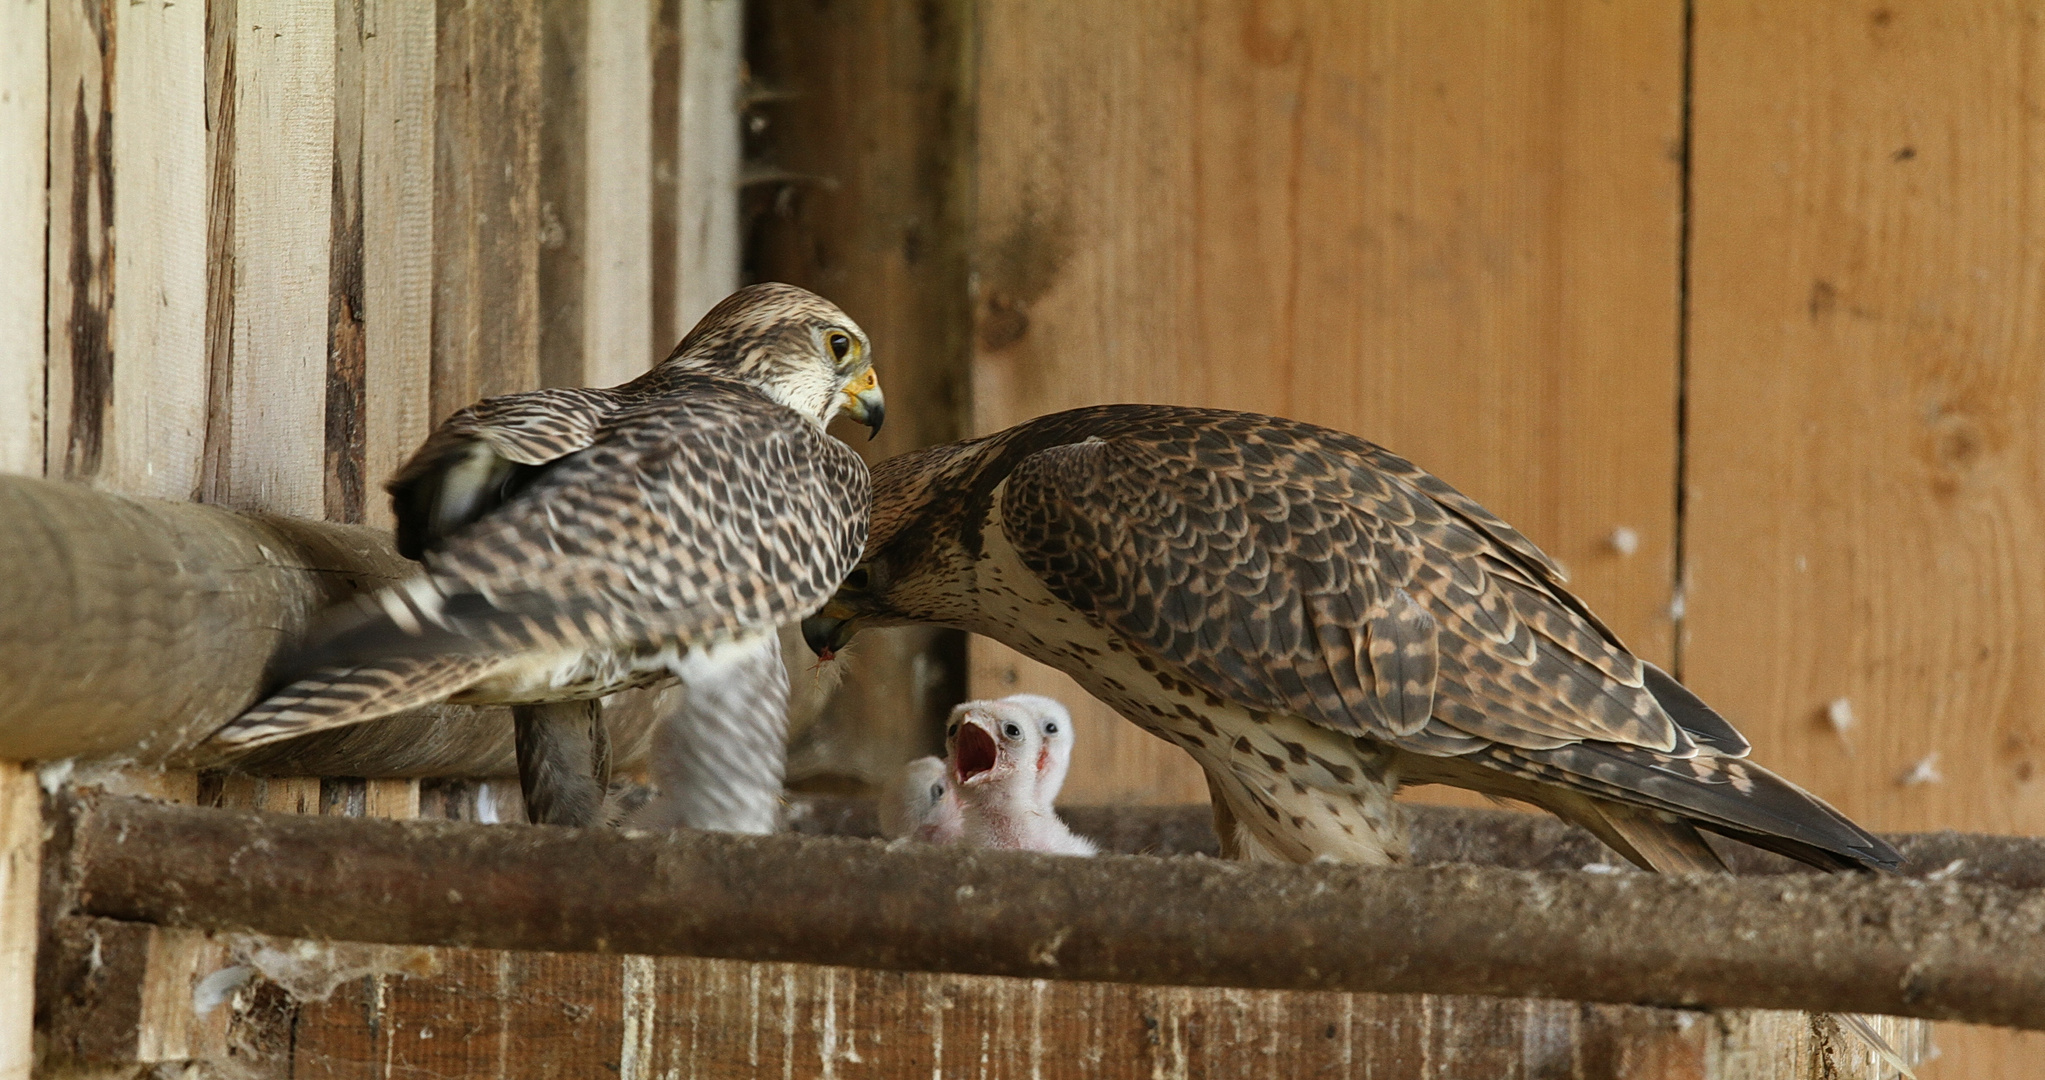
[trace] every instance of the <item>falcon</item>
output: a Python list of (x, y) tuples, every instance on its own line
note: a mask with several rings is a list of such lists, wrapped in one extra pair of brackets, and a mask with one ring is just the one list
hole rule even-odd
[(390, 482), (400, 553), (423, 562), (422, 573), (326, 612), (303, 650), (285, 665), (287, 684), (214, 734), (217, 743), (242, 748), (372, 719), (440, 700), (513, 705), (521, 777), (531, 821), (600, 824), (610, 757), (597, 698), (759, 654), (781, 626), (817, 609), (858, 558), (868, 530), (869, 476), (861, 458), (823, 429), (841, 411), (878, 431), (885, 411), (865, 333), (835, 305), (791, 285), (761, 284), (736, 292), (710, 311), (665, 361), (631, 382), (612, 388), (556, 388), (489, 399), (451, 415)]
[(865, 555), (831, 602), (803, 626), (812, 649), (835, 650), (861, 627), (930, 622), (985, 635), (1066, 673), (1129, 720), (1188, 751), (1204, 769), (1225, 853), (1255, 861), (1397, 863), (1408, 855), (1403, 822), (1392, 796), (1401, 785), (1442, 783), (1531, 803), (1585, 827), (1633, 863), (1666, 873), (1722, 870), (1699, 830), (1722, 834), (1829, 870), (1894, 868), (1898, 853), (1814, 796), (1746, 759), (1749, 741), (1671, 676), (1638, 658), (1566, 586), (1561, 568), (1512, 527), (1436, 477), (1362, 438), (1296, 421), (1247, 413), (1148, 405), (1107, 405), (1052, 414), (992, 435), (898, 456), (875, 467), (873, 524)]

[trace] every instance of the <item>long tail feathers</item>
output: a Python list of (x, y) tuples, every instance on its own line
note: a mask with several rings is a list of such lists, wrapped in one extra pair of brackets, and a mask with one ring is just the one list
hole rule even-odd
[[(1592, 828), (1610, 845), (1642, 868), (1665, 874), (1722, 874), (1730, 871), (1693, 825), (1687, 822), (1666, 820), (1655, 812), (1603, 801), (1587, 800), (1602, 819), (1603, 828)], [(1607, 831), (1616, 835), (1617, 842), (1604, 835)]]
[(444, 699), (482, 679), (498, 661), (487, 656), (395, 657), (355, 666), (320, 669), (284, 687), (214, 733), (213, 741), (240, 750), (327, 729), (369, 721)]
[[(1654, 812), (1598, 800), (1586, 800), (1587, 806), (1579, 811), (1577, 819), (1614, 849), (1644, 869), (1663, 874), (1719, 874), (1731, 872), (1694, 826), (1684, 821), (1669, 821)], [(1860, 1014), (1834, 1014), (1842, 1027), (1861, 1040), (1888, 1069), (1915, 1080), (1915, 1072), (1886, 1039)], [(1595, 814), (1597, 821), (1585, 820)]]

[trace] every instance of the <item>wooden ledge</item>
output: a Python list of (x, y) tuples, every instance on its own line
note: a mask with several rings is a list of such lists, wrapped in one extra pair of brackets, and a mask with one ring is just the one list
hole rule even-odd
[(1391, 868), (1254, 866), (1207, 859), (1111, 856), (1089, 859), (909, 846), (831, 837), (668, 834), (268, 815), (82, 795), (53, 807), (66, 842), (50, 858), (70, 884), (72, 913), (166, 925), (348, 941), (780, 961), (897, 970), (1166, 985), (1551, 997), (1600, 1002), (1877, 1013), (2045, 1029), (2045, 893), (1974, 881), (1806, 875), (1734, 878), (1526, 871), (1474, 866)]

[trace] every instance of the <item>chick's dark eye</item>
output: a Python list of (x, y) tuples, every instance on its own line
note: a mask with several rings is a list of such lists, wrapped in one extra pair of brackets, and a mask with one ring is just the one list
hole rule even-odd
[(833, 331), (827, 335), (827, 342), (835, 358), (839, 360), (845, 359), (850, 351), (852, 343), (851, 338), (843, 332)]
[(934, 783), (929, 790), (929, 796), (932, 801), (940, 801), (943, 797), (945, 793), (945, 788), (943, 784), (939, 783)]
[(956, 722), (948, 726), (946, 730), (947, 738), (955, 737), (959, 729), (959, 726)]
[(863, 590), (869, 587), (870, 581), (870, 573), (865, 567), (858, 567), (849, 573), (843, 583), (844, 587), (856, 590)]
[(1011, 739), (1017, 739), (1021, 737), (1022, 733), (1022, 729), (1017, 725), (1011, 722), (1004, 725), (1003, 730), (1004, 735)]
[(1055, 721), (1044, 724), (1044, 730), (1046, 734), (1051, 734), (1055, 735), (1059, 730), (1059, 725)]

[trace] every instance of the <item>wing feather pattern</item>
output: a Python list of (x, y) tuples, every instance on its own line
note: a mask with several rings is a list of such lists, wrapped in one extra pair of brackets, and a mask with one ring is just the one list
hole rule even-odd
[(1460, 495), (1444, 506), (1444, 485), (1359, 439), (1244, 414), (1195, 413), (1035, 452), (1010, 471), (1003, 496), (1003, 526), (1023, 559), (1061, 599), (1101, 618), (1170, 662), (1250, 708), (1291, 712), (1334, 729), (1398, 743), (1437, 722), (1455, 733), (1532, 747), (1595, 738), (1686, 755), (1696, 750), (1642, 683), (1640, 662), (1544, 583), (1558, 574), (1533, 545)]
[[(705, 643), (779, 627), (819, 608), (857, 561), (865, 543), (870, 500), (868, 471), (855, 452), (794, 413), (737, 384), (706, 378), (670, 397), (610, 411), (589, 445), (555, 459), (486, 515), (441, 537), (423, 552), (425, 573), (335, 609), (284, 670), (294, 673), (285, 693), (298, 696), (299, 679), (311, 679), (312, 700), (277, 713), (268, 702), (224, 727), (215, 737), (229, 743), (272, 738), (376, 718), (396, 710), (386, 698), (326, 692), (317, 685), (327, 672), (378, 671), (441, 656), (483, 669), (514, 655), (659, 648), (666, 643)], [(460, 689), (434, 680), (438, 698)]]
[(1427, 777), (1514, 794), (1520, 785), (1571, 813), (1602, 799), (1624, 820), (1632, 844), (1691, 850), (1680, 818), (1827, 867), (1895, 865), (1896, 852), (1790, 782), (1740, 759), (1749, 745), (1731, 725), (1664, 673), (1638, 659), (1564, 587), (1562, 569), (1518, 532), (1439, 479), (1355, 436), (1270, 417), (1170, 407), (1106, 406), (1047, 417), (1030, 425), (1035, 443), (1007, 471), (1000, 509), (1003, 528), (1019, 557), (1057, 597), (1123, 635), (1133, 646), (1247, 709), (1285, 712), (1340, 732), (1378, 739), (1415, 755)]

